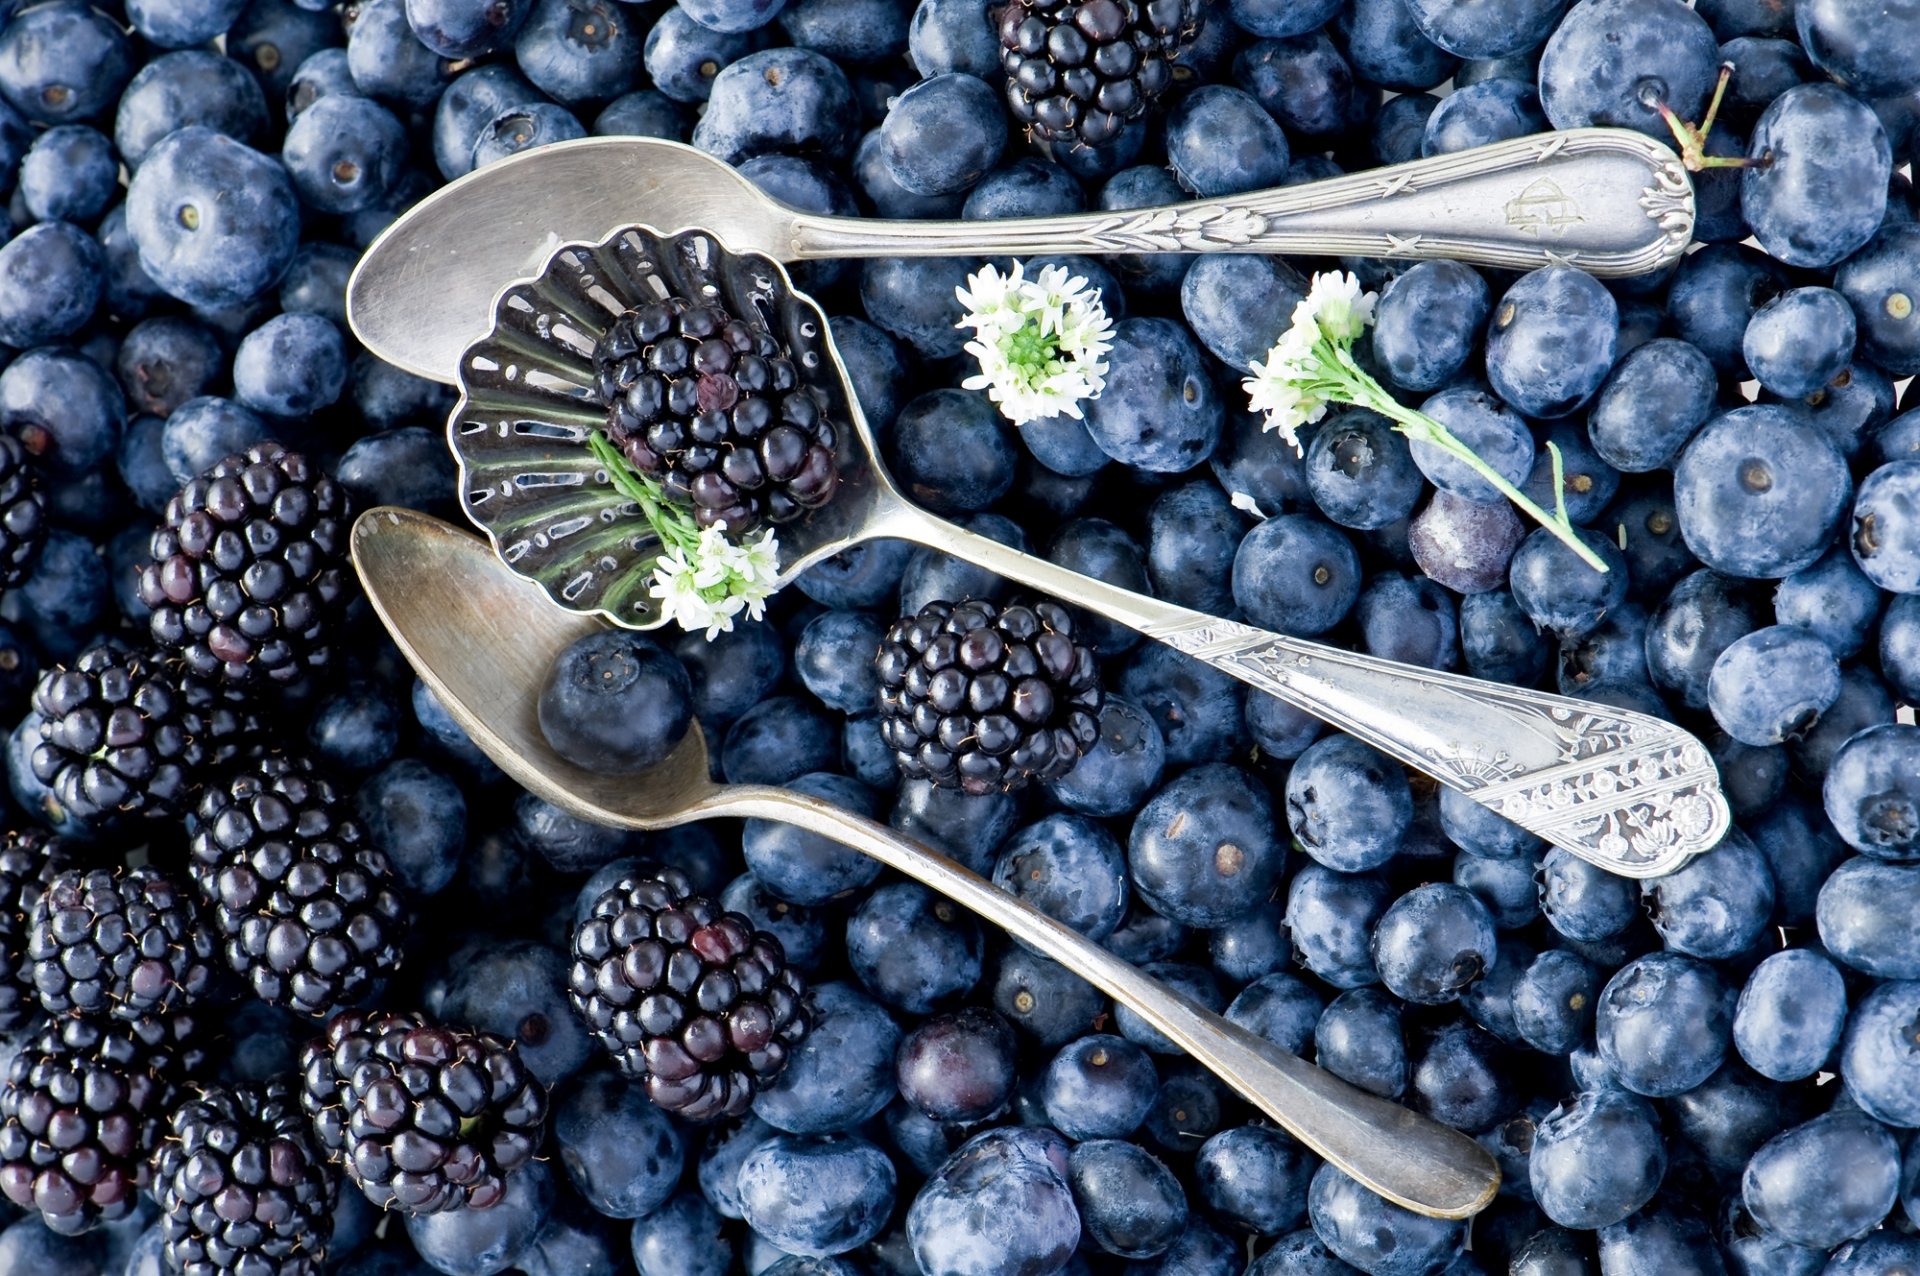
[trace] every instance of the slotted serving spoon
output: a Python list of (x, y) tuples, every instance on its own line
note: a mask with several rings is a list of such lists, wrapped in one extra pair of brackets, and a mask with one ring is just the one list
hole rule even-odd
[(1597, 865), (1625, 876), (1657, 876), (1716, 844), (1731, 822), (1714, 764), (1701, 742), (1669, 722), (1595, 703), (1404, 665), (1263, 630), (1157, 600), (1066, 569), (941, 519), (909, 501), (892, 482), (842, 367), (823, 313), (769, 257), (733, 252), (704, 229), (667, 236), (629, 225), (598, 242), (563, 245), (537, 277), (512, 284), (497, 297), (492, 328), (460, 360), (461, 397), (448, 424), (464, 507), (513, 570), (539, 583), (556, 603), (639, 629), (664, 623), (649, 590), (660, 545), (636, 507), (613, 489), (586, 442), (606, 422), (591, 357), (596, 340), (625, 309), (664, 295), (711, 298), (735, 315), (754, 315), (786, 344), (800, 377), (819, 391), (838, 430), (840, 491), (828, 505), (778, 529), (783, 586), (815, 563), (866, 541), (896, 538), (932, 547), (1120, 623), (1315, 715)]
[(441, 521), (408, 509), (381, 507), (361, 515), (352, 532), (352, 558), (373, 606), (405, 656), (477, 746), (523, 787), (584, 820), (651, 831), (710, 818), (757, 818), (792, 824), (843, 843), (929, 886), (1044, 953), (1134, 1011), (1318, 1154), (1382, 1196), (1408, 1208), (1439, 1217), (1464, 1218), (1485, 1207), (1498, 1189), (1499, 1170), (1492, 1156), (1468, 1136), (1351, 1086), (1195, 1003), (957, 863), (881, 825), (813, 797), (770, 786), (721, 785), (711, 781), (704, 735), (697, 721), (666, 762), (640, 775), (598, 775), (573, 766), (552, 751), (538, 727), (538, 696), (556, 653), (601, 625), (600, 620), (552, 606), (538, 588), (512, 574), (482, 541)]
[(1559, 263), (1607, 277), (1647, 273), (1679, 257), (1691, 241), (1695, 203), (1689, 175), (1669, 147), (1630, 129), (1590, 128), (1535, 135), (1343, 177), (1176, 205), (1041, 218), (959, 221), (904, 221), (818, 216), (778, 203), (727, 164), (690, 146), (655, 138), (595, 137), (548, 145), (503, 159), (454, 181), (410, 208), (370, 246), (348, 284), (350, 321), (360, 340), (382, 358), (422, 377), (451, 382), (461, 351), (485, 335), (494, 297), (507, 282), (533, 274), (565, 241), (598, 241), (612, 227), (639, 222), (666, 230), (705, 226), (739, 251), (762, 253), (780, 261), (843, 257), (1213, 251), (1415, 259), (1438, 258), (1523, 270)]

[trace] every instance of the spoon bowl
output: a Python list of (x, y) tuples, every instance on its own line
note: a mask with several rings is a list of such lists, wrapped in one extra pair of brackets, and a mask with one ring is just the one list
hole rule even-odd
[(538, 700), (551, 662), (568, 644), (600, 627), (599, 619), (554, 607), (537, 586), (511, 573), (483, 542), (429, 515), (385, 506), (362, 514), (352, 532), (352, 556), (370, 601), (405, 656), (475, 744), (525, 789), (584, 819), (616, 827), (651, 830), (717, 816), (782, 821), (828, 836), (916, 879), (1048, 955), (1137, 1013), (1321, 1156), (1379, 1194), (1405, 1207), (1437, 1217), (1464, 1218), (1487, 1206), (1496, 1192), (1500, 1172), (1492, 1156), (1468, 1136), (1344, 1083), (1195, 1003), (955, 862), (883, 826), (809, 796), (774, 787), (717, 784), (709, 777), (706, 745), (697, 722), (665, 762), (639, 775), (600, 775), (569, 763), (550, 748), (538, 727)]

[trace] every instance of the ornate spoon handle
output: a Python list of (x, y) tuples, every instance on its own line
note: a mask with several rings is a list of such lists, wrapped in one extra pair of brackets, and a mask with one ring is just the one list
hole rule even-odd
[(1661, 719), (1589, 702), (1386, 661), (1216, 618), (1094, 580), (903, 505), (887, 532), (934, 547), (1130, 627), (1305, 710), (1472, 798), (1539, 836), (1609, 871), (1629, 877), (1658, 877), (1718, 843), (1731, 821), (1712, 757), (1694, 736)]
[(1690, 242), (1694, 219), (1694, 194), (1686, 171), (1669, 148), (1630, 129), (1584, 129), (1533, 136), (1343, 177), (1224, 198), (1156, 208), (1001, 221), (891, 221), (799, 215), (794, 219), (791, 259), (815, 257), (1217, 251), (1413, 259), (1446, 258), (1519, 270), (1564, 263), (1604, 277), (1646, 273), (1678, 257)]

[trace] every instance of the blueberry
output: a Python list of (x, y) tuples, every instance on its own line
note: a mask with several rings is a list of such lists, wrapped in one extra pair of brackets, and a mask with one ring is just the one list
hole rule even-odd
[(355, 8), (347, 35), (348, 62), (354, 79), (363, 93), (415, 107), (430, 106), (451, 76), (452, 63), (419, 41), (408, 21), (404, 0), (371, 0)]
[(1904, 223), (1890, 224), (1863, 248), (1841, 265), (1834, 278), (1834, 286), (1852, 304), (1857, 320), (1860, 352), (1887, 371), (1906, 376), (1920, 370), (1920, 271), (1920, 225)]
[[(1102, 518), (1080, 517), (1061, 526), (1046, 547), (1045, 557), (1056, 565), (1138, 594), (1148, 592), (1144, 550), (1128, 531)], [(1074, 637), (1107, 657), (1123, 654), (1143, 641), (1140, 632), (1101, 614), (1075, 613)]]
[(733, 1242), (723, 1228), (722, 1219), (697, 1191), (683, 1190), (654, 1212), (635, 1221), (631, 1234), (631, 1253), (640, 1276), (724, 1276), (732, 1270)]
[(290, 263), (298, 243), (298, 201), (285, 171), (277, 162), (213, 130), (196, 125), (172, 133), (151, 149), (135, 173), (127, 195), (128, 227), (139, 248), (141, 265), (171, 294), (194, 306), (224, 306), (248, 301), (276, 283)]
[(809, 991), (808, 1003), (813, 1022), (809, 1033), (792, 1052), (786, 1069), (756, 1097), (753, 1112), (776, 1128), (792, 1134), (823, 1134), (852, 1129), (879, 1113), (895, 1095), (894, 1057), (902, 1033), (884, 1008), (849, 983), (837, 982), (818, 985)]
[(1427, 119), (1421, 147), (1424, 157), (1448, 154), (1546, 131), (1550, 128), (1533, 85), (1514, 80), (1492, 80), (1462, 88), (1456, 88)]
[(1791, 88), (1767, 107), (1753, 130), (1747, 155), (1754, 164), (1742, 172), (1742, 208), (1756, 238), (1771, 256), (1792, 266), (1830, 267), (1867, 243), (1882, 222), (1892, 161), (1885, 133), (1869, 107), (1834, 84), (1809, 85)]
[(511, 155), (551, 143), (584, 137), (587, 132), (574, 114), (557, 104), (542, 101), (506, 107), (488, 120), (475, 137), (469, 158), (471, 168), (480, 168)]
[(1152, 1105), (1159, 1082), (1151, 1058), (1142, 1047), (1120, 1036), (1094, 1033), (1069, 1043), (1054, 1056), (1041, 1081), (1041, 1094), (1051, 1125), (1075, 1140), (1124, 1138), (1139, 1127)]
[(1460, 1223), (1423, 1216), (1379, 1197), (1332, 1165), (1323, 1165), (1314, 1174), (1309, 1195), (1309, 1211), (1314, 1232), (1332, 1253), (1376, 1276), (1407, 1276), (1440, 1270), (1462, 1248), (1464, 1228)]
[(1112, 933), (1124, 915), (1129, 894), (1128, 877), (1119, 844), (1105, 828), (1091, 820), (1075, 814), (1053, 814), (1020, 830), (1002, 847), (992, 872), (994, 883), (1090, 939), (1100, 941)]
[(1224, 422), (1224, 408), (1200, 348), (1182, 325), (1161, 318), (1129, 318), (1114, 325), (1106, 387), (1086, 408), (1087, 426), (1096, 444), (1114, 460), (1152, 472), (1180, 473), (1206, 460), (1218, 444)]
[(1850, 542), (1856, 563), (1874, 584), (1892, 593), (1920, 593), (1920, 520), (1914, 517), (1913, 493), (1920, 489), (1920, 461), (1898, 460), (1875, 469), (1862, 481), (1853, 507)]
[(828, 717), (810, 702), (797, 696), (775, 696), (762, 699), (729, 726), (720, 753), (721, 769), (731, 783), (785, 784), (807, 773), (827, 771), (838, 764), (838, 734)]
[(1285, 184), (1291, 158), (1286, 135), (1280, 126), (1251, 95), (1226, 85), (1210, 84), (1196, 89), (1180, 100), (1167, 115), (1166, 152), (1173, 172), (1183, 189), (1205, 199)]
[(1245, 536), (1236, 554), (1232, 576), (1234, 599), (1252, 623), (1300, 637), (1314, 637), (1337, 625), (1357, 600), (1361, 583), (1360, 561), (1351, 543), (1339, 530), (1309, 515), (1288, 514), (1266, 519)]
[(1705, 1276), (1725, 1269), (1705, 1219), (1683, 1206), (1671, 1207), (1657, 1203), (1617, 1224), (1601, 1229), (1597, 1235), (1601, 1271), (1612, 1276)]
[[(1278, 37), (1253, 41), (1240, 50), (1233, 59), (1233, 79), (1292, 134), (1313, 138), (1337, 137), (1358, 122), (1360, 102), (1356, 94), (1353, 70), (1325, 32), (1310, 27)], [(1268, 6), (1265, 15), (1291, 27), (1317, 6)], [(1299, 176), (1290, 168), (1289, 181)]]
[(1419, 160), (1427, 121), (1439, 105), (1439, 99), (1430, 93), (1407, 93), (1393, 98), (1380, 108), (1371, 126), (1370, 158), (1378, 165), (1391, 165)]
[(1920, 936), (1900, 919), (1915, 905), (1920, 886), (1920, 865), (1890, 863), (1860, 855), (1842, 863), (1833, 870), (1819, 890), (1816, 906), (1816, 920), (1821, 941), (1834, 959), (1855, 970), (1884, 979), (1920, 979)]
[(1716, 721), (1735, 739), (1753, 745), (1772, 745), (1807, 734), (1821, 713), (1840, 696), (1840, 669), (1831, 648), (1816, 635), (1792, 625), (1774, 625), (1757, 630), (1730, 643), (1715, 660), (1708, 686), (1708, 700)]
[[(1442, 3), (1437, 0), (1411, 0), (1408, 7), (1413, 19), (1427, 37), (1445, 50), (1464, 58), (1499, 59), (1537, 48), (1556, 28), (1563, 15), (1562, 0), (1475, 0), (1469, 3)], [(1456, 75), (1456, 90), (1461, 86)]]
[(1732, 995), (1717, 973), (1698, 959), (1676, 953), (1653, 953), (1626, 964), (1606, 983), (1597, 1006), (1596, 1034), (1600, 1055), (1628, 1090), (1652, 1097), (1664, 1097), (1688, 1091), (1711, 1075), (1725, 1057), (1731, 1033)]
[[(894, 829), (935, 848), (984, 875), (991, 872), (995, 854), (1019, 821), (1014, 797), (1004, 793), (972, 795), (959, 790), (937, 787), (929, 781), (912, 780), (902, 783), (888, 820)], [(1086, 758), (1069, 776), (1085, 770)]]
[(60, 125), (39, 135), (21, 160), (17, 178), (19, 195), (28, 212), (39, 221), (64, 220), (84, 225), (92, 224), (104, 213), (118, 191), (118, 159), (109, 140), (100, 131), (85, 125)]
[(1513, 597), (1537, 628), (1551, 631), (1563, 640), (1578, 638), (1592, 631), (1624, 603), (1629, 584), (1625, 559), (1612, 541), (1577, 527), (1574, 533), (1609, 567), (1605, 573), (1595, 571), (1552, 531), (1542, 528), (1529, 534), (1513, 557), (1509, 573)]
[(1408, 517), (1424, 489), (1416, 456), (1387, 419), (1369, 410), (1355, 409), (1327, 419), (1315, 430), (1306, 450), (1307, 482), (1315, 504), (1328, 519), (1343, 527), (1365, 530), (1383, 528)]
[(56, 528), (49, 531), (33, 573), (13, 591), (28, 630), (50, 658), (65, 659), (78, 654), (83, 639), (88, 638), (111, 606), (109, 580), (99, 551), (85, 536)]
[(370, 98), (337, 94), (319, 100), (295, 118), (282, 145), (281, 158), (300, 197), (308, 206), (322, 212), (341, 214), (377, 207), (393, 193), (406, 161), (407, 141), (405, 129), (393, 113)]
[(1612, 366), (1618, 345), (1618, 306), (1602, 284), (1581, 270), (1553, 265), (1524, 275), (1493, 306), (1486, 346), (1487, 375), (1493, 387), (1508, 404), (1530, 417), (1559, 417), (1578, 409), (1600, 388)]
[(953, 357), (963, 352), (967, 333), (956, 326), (962, 313), (954, 294), (979, 264), (972, 258), (875, 258), (862, 265), (860, 291), (867, 315), (872, 322), (925, 357)]
[[(911, 616), (931, 602), (970, 598), (1003, 601), (1009, 591), (1006, 580), (970, 562), (926, 546), (915, 549), (901, 577), (898, 612)], [(1031, 552), (1024, 531), (1011, 520), (995, 513), (960, 516), (957, 520), (969, 529), (1024, 552)], [(1021, 431), (1030, 430), (1034, 422)]]
[(1515, 1030), (1526, 1044), (1547, 1053), (1564, 1055), (1579, 1045), (1592, 1021), (1600, 985), (1599, 972), (1590, 962), (1567, 950), (1551, 949), (1537, 956), (1516, 979), (1511, 995)]
[(1095, 1249), (1130, 1259), (1147, 1259), (1163, 1253), (1180, 1237), (1188, 1221), (1188, 1205), (1179, 1181), (1166, 1166), (1137, 1145), (1113, 1139), (1098, 1139), (1077, 1145), (1070, 1154), (1068, 1179), (1087, 1239)]
[(1920, 57), (1913, 42), (1920, 37), (1920, 20), (1904, 8), (1875, 9), (1843, 0), (1809, 0), (1803, 11), (1796, 5), (1793, 26), (1814, 65), (1847, 88), (1866, 96), (1878, 97), (1906, 93), (1920, 83)]
[(1024, 1129), (1001, 1129), (980, 1134), (961, 1147), (922, 1188), (906, 1214), (914, 1261), (926, 1276), (1039, 1276), (1060, 1270), (1070, 1259), (1081, 1238), (1081, 1221), (1067, 1177), (1068, 1158), (1064, 1146)]
[(367, 779), (354, 798), (355, 810), (372, 844), (384, 850), (402, 884), (419, 897), (435, 894), (451, 883), (467, 844), (467, 810), (464, 795), (451, 779), (415, 758), (400, 758)]
[(1830, 960), (1813, 949), (1791, 949), (1768, 956), (1750, 975), (1739, 997), (1733, 1028), (1735, 1046), (1744, 1060), (1759, 1073), (1775, 1080), (1790, 1081), (1809, 1077), (1826, 1063), (1837, 1047), (1847, 1019), (1847, 996), (1842, 976)]
[(1839, 1070), (1849, 1093), (1866, 1113), (1904, 1130), (1920, 1126), (1920, 1053), (1914, 1040), (1913, 1024), (1920, 1018), (1920, 982), (1908, 980), (1881, 984), (1864, 997), (1851, 1016), (1841, 1050)]
[[(1155, 597), (1213, 614), (1230, 609), (1232, 560), (1246, 529), (1244, 519), (1215, 482), (1196, 481), (1163, 493), (1148, 510), (1147, 571)], [(1215, 738), (1231, 728), (1215, 721), (1197, 721), (1189, 717), (1185, 723), (1195, 737)], [(1036, 422), (1023, 428), (1023, 437), (1030, 436)], [(1162, 650), (1150, 645), (1141, 647), (1142, 653)]]
[(1201, 254), (1194, 257), (1183, 278), (1180, 291), (1181, 312), (1191, 330), (1211, 352), (1232, 369), (1246, 369), (1255, 359), (1263, 359), (1285, 330), (1294, 308), (1307, 294), (1309, 282), (1281, 259), (1260, 255)]
[(485, 1276), (515, 1265), (533, 1246), (552, 1211), (557, 1190), (552, 1173), (545, 1165), (534, 1161), (506, 1177), (505, 1193), (497, 1203), (485, 1210), (458, 1209), (429, 1214), (413, 1214), (404, 1216), (406, 1235), (421, 1258), (435, 1270), (450, 1276)]
[(1734, 576), (1779, 579), (1814, 563), (1824, 550), (1851, 496), (1851, 483), (1843, 458), (1805, 415), (1782, 404), (1738, 408), (1711, 419), (1686, 447), (1675, 470), (1676, 511), (1687, 546), (1710, 567)]
[(314, 716), (306, 734), (313, 755), (338, 773), (357, 774), (377, 769), (390, 760), (400, 746), (401, 712), (398, 702), (383, 684), (356, 678), (345, 685)]
[(527, 18), (531, 5), (528, 0), (406, 0), (406, 14), (409, 25), (418, 39), (441, 57), (456, 60), (478, 58), (508, 47)]
[(539, 712), (541, 731), (555, 751), (575, 766), (602, 774), (622, 774), (645, 770), (663, 762), (685, 735), (692, 720), (690, 684), (683, 666), (653, 641), (625, 632), (607, 629), (579, 639), (557, 656), (540, 693)]
[(882, 1228), (893, 1206), (896, 1181), (893, 1165), (879, 1148), (857, 1136), (837, 1134), (820, 1136), (780, 1135), (758, 1146), (740, 1163), (738, 1189), (746, 1221), (754, 1230), (789, 1253), (818, 1257), (848, 1252), (871, 1240)]
[(8, 18), (0, 34), (0, 94), (14, 110), (39, 123), (58, 125), (100, 118), (120, 94), (134, 70), (134, 50), (120, 27), (102, 13), (86, 5), (36, 5)]
[(1272, 810), (1264, 792), (1242, 770), (1216, 763), (1187, 772), (1154, 796), (1135, 820), (1127, 861), (1136, 887), (1156, 911), (1189, 925), (1215, 927), (1249, 912), (1267, 898), (1278, 879), (1284, 847), (1274, 838)]
[(693, 133), (693, 144), (731, 163), (770, 150), (817, 150), (836, 156), (847, 154), (853, 142), (852, 90), (844, 72), (832, 61), (809, 49), (779, 48), (750, 54), (727, 65), (714, 80), (706, 109)]
[(1565, 15), (1543, 49), (1539, 71), (1540, 92), (1547, 116), (1558, 130), (1599, 124), (1634, 128), (1665, 144), (1672, 139), (1658, 108), (1665, 105), (1683, 120), (1700, 120), (1715, 78), (1719, 50), (1708, 23), (1678, 0), (1580, 0)]
[(610, 1073), (594, 1072), (577, 1079), (553, 1104), (553, 1129), (561, 1163), (575, 1189), (596, 1211), (613, 1218), (643, 1218), (671, 1198), (680, 1179), (685, 1156), (682, 1138), (675, 1126), (645, 1098), (644, 1086)]
[(101, 245), (83, 230), (69, 222), (55, 221), (34, 225), (0, 247), (0, 342), (19, 348), (50, 344), (73, 335), (90, 320), (100, 299), (105, 281), (105, 261)]
[(167, 416), (161, 435), (162, 457), (177, 483), (186, 483), (226, 457), (273, 438), (272, 432), (264, 420), (249, 408), (225, 398), (204, 395), (186, 401)]
[(924, 1014), (964, 996), (981, 977), (983, 938), (975, 917), (916, 883), (900, 882), (881, 887), (866, 899), (848, 920), (846, 933), (847, 961), (868, 992), (886, 1004), (913, 1014)]
[(1920, 1240), (1885, 1228), (1837, 1248), (1828, 1264), (1820, 1270), (1822, 1276), (1876, 1276), (1881, 1273), (1893, 1273), (1920, 1260)]
[(227, 56), (246, 68), (266, 96), (277, 102), (284, 101), (293, 76), (305, 59), (322, 48), (337, 46), (342, 42), (342, 24), (339, 15), (308, 10), (286, 0), (252, 0), (228, 30), (226, 38)]
[(994, 27), (982, 9), (964, 0), (920, 0), (913, 10), (907, 33), (909, 59), (922, 77), (927, 78), (949, 72), (962, 72), (988, 78), (999, 72), (1001, 52)]
[[(873, 883), (880, 870), (879, 863), (829, 838), (782, 823), (755, 819), (748, 822), (742, 835), (742, 849), (749, 867), (772, 895), (798, 905), (819, 905)], [(786, 788), (823, 799), (872, 819), (879, 813), (879, 796), (856, 780), (829, 772), (815, 771), (784, 781)]]
[(1854, 314), (1845, 297), (1829, 288), (1807, 287), (1784, 292), (1757, 311), (1748, 324), (1742, 346), (1744, 358), (1755, 378), (1768, 390), (1784, 398), (1802, 398), (1815, 394), (1846, 370), (1854, 357), (1856, 325)]
[(1755, 1152), (1742, 1177), (1742, 1200), (1757, 1222), (1794, 1244), (1830, 1249), (1867, 1231), (1879, 1223), (1895, 1204), (1899, 1169), (1898, 1146), (1888, 1129), (1863, 1114), (1835, 1111), (1781, 1133)]
[(1356, 872), (1382, 865), (1398, 851), (1412, 820), (1412, 800), (1403, 769), (1373, 749), (1348, 735), (1333, 735), (1319, 741), (1304, 751), (1288, 776), (1286, 794), (1288, 823), (1301, 848), (1320, 864), (1345, 872)]
[(977, 1122), (991, 1117), (1004, 1109), (1016, 1086), (1016, 1039), (1006, 1020), (992, 1010), (974, 1006), (932, 1017), (905, 1035), (896, 1058), (898, 1084), (903, 1098), (926, 1116), (940, 1122)]
[[(1567, 418), (1549, 424), (1535, 452), (1533, 464), (1524, 482), (1519, 485), (1524, 493), (1543, 509), (1552, 509), (1563, 499), (1569, 519), (1580, 526), (1596, 523), (1617, 493), (1622, 475), (1601, 459), (1588, 443), (1587, 433)], [(1558, 451), (1561, 486), (1556, 495), (1554, 452)]]
[[(1777, 623), (1806, 629), (1822, 640), (1838, 659), (1846, 660), (1860, 654), (1885, 602), (1880, 592), (1859, 569), (1844, 546), (1835, 546), (1813, 565), (1785, 579), (1774, 592), (1774, 612)], [(1887, 625), (1881, 627), (1882, 671), (1898, 681), (1887, 659)]]
[(688, 128), (684, 111), (674, 99), (657, 89), (640, 89), (618, 96), (594, 118), (592, 131), (595, 135), (656, 137), (678, 142), (686, 139)]
[(1448, 260), (1420, 262), (1389, 282), (1378, 299), (1372, 349), (1385, 377), (1401, 389), (1432, 392), (1450, 381), (1468, 364), (1491, 310), (1487, 283), (1473, 268)]
[(916, 502), (944, 514), (982, 510), (1001, 498), (1013, 484), (1018, 453), (1011, 429), (984, 393), (945, 387), (932, 390), (903, 405), (884, 443), (889, 467), (904, 491)]
[(1419, 568), (1434, 582), (1456, 592), (1471, 595), (1484, 595), (1499, 589), (1507, 582), (1512, 558), (1526, 534), (1524, 525), (1507, 500), (1479, 501), (1439, 489), (1408, 525), (1409, 550)]
[(752, 1151), (779, 1134), (775, 1128), (750, 1112), (737, 1120), (719, 1122), (709, 1125), (694, 1167), (700, 1193), (717, 1214), (726, 1218), (742, 1218), (742, 1207), (738, 1187), (738, 1173), (740, 1165)]
[(1538, 837), (1501, 816), (1487, 806), (1456, 790), (1444, 788), (1439, 793), (1439, 809), (1442, 829), (1453, 843), (1472, 855), (1496, 859), (1530, 858), (1540, 850), (1542, 845)]
[(952, 72), (921, 81), (897, 98), (881, 126), (881, 157), (890, 175), (902, 188), (915, 195), (932, 196), (955, 193), (973, 187), (999, 161), (1008, 131), (1005, 110), (998, 95), (985, 81), (973, 75)]
[(1423, 1004), (1440, 1004), (1456, 999), (1463, 990), (1489, 970), (1495, 961), (1494, 926), (1486, 908), (1471, 892), (1450, 883), (1432, 883), (1417, 887), (1395, 900), (1381, 917), (1371, 943), (1372, 954), (1382, 982), (1398, 997)]
[(1459, 60), (1424, 35), (1407, 0), (1359, 0), (1333, 14), (1332, 27), (1336, 40), (1354, 70), (1362, 79), (1405, 94), (1433, 88), (1448, 79)]

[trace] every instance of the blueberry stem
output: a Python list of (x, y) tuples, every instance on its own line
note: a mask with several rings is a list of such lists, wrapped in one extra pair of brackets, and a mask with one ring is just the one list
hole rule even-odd
[(1608, 572), (1608, 565), (1581, 539), (1565, 512), (1562, 460), (1557, 448), (1550, 442), (1557, 514), (1549, 514), (1431, 416), (1398, 403), (1370, 374), (1358, 366), (1347, 349), (1322, 338), (1322, 362), (1338, 368), (1344, 375), (1323, 383), (1331, 392), (1325, 397), (1371, 409), (1395, 422), (1396, 430), (1411, 439), (1427, 442), (1466, 464), (1543, 527), (1551, 532), (1597, 572)]
[(662, 543), (691, 553), (699, 540), (699, 532), (692, 519), (666, 502), (659, 486), (635, 470), (601, 430), (593, 430), (588, 439), (589, 450), (605, 469), (610, 483), (618, 492), (635, 502)]
[(1730, 60), (1721, 64), (1715, 88), (1705, 115), (1697, 126), (1686, 123), (1664, 102), (1653, 104), (1678, 142), (1682, 164), (1690, 171), (1697, 172), (1714, 168), (1734, 168), (1752, 166), (1754, 162), (1743, 156), (1708, 156), (1704, 150), (1735, 66)]

